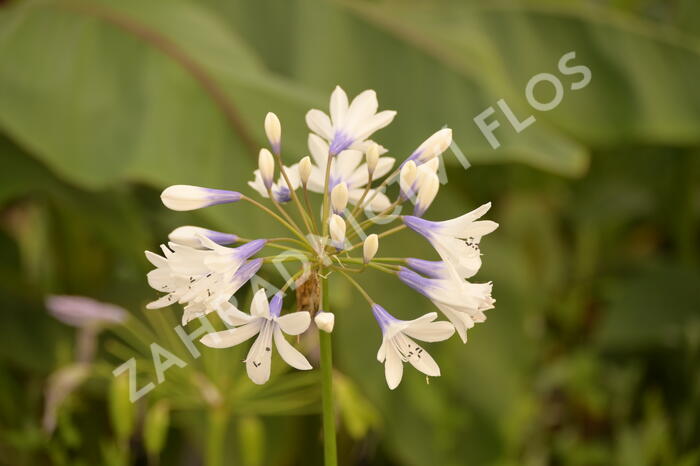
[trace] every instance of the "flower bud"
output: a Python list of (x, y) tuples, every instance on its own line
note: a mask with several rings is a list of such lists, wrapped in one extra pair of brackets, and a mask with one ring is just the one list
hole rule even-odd
[(311, 175), (312, 169), (312, 165), (311, 160), (309, 156), (305, 156), (305, 157), (301, 159), (298, 166), (299, 174), (302, 185), (306, 186)]
[(261, 176), (264, 184), (267, 189), (270, 189), (273, 183), (274, 171), (275, 166), (273, 157), (269, 150), (264, 148), (260, 150), (258, 163)]
[(329, 312), (319, 311), (316, 315), (314, 319), (316, 325), (319, 329), (328, 333), (332, 333), (334, 326), (334, 314)]
[(369, 146), (366, 152), (365, 156), (369, 174), (373, 174), (373, 173), (376, 168), (379, 158), (379, 147), (376, 143), (372, 142)]
[(436, 174), (431, 174), (422, 184), (418, 193), (416, 204), (414, 210), (414, 215), (418, 217), (422, 216), (435, 198), (438, 192), (440, 183), (439, 184), (439, 179)]
[(270, 112), (266, 115), (264, 124), (266, 135), (275, 154), (280, 154), (281, 145), (281, 125), (279, 120), (275, 113)]
[(452, 130), (449, 128), (443, 128), (432, 135), (419, 146), (409, 158), (409, 160), (417, 160), (421, 162), (426, 162), (443, 153), (450, 145), (452, 141)]
[(341, 249), (344, 243), (346, 230), (346, 224), (343, 218), (336, 214), (332, 214), (329, 223), (330, 230), (330, 234), (332, 239), (335, 244), (336, 248)]
[(348, 192), (347, 185), (343, 182), (341, 182), (332, 189), (331, 194), (331, 202), (332, 208), (334, 213), (341, 215), (344, 211), (347, 205), (349, 193)]
[(205, 188), (188, 185), (174, 185), (165, 189), (161, 194), (161, 199), (164, 205), (172, 210), (181, 211), (188, 211), (219, 204), (235, 202), (241, 199), (241, 194), (237, 192), (224, 190)]
[(235, 234), (230, 234), (193, 226), (181, 226), (172, 231), (168, 236), (172, 242), (189, 246), (195, 248), (201, 248), (204, 246), (198, 237), (203, 236), (218, 244), (223, 245), (234, 244), (238, 238)]
[(413, 183), (416, 179), (417, 175), (417, 168), (415, 162), (411, 160), (405, 163), (401, 169), (400, 174), (400, 186), (402, 193), (405, 197), (409, 197), (413, 195), (412, 190)]
[(376, 254), (378, 250), (378, 238), (377, 234), (370, 234), (365, 240), (363, 244), (363, 260), (365, 264), (369, 263), (373, 259)]

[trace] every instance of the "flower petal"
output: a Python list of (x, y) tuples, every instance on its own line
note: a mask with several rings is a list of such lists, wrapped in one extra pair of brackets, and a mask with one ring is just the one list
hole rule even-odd
[(217, 311), (217, 313), (222, 320), (227, 324), (231, 326), (238, 326), (243, 325), (249, 322), (254, 319), (254, 317), (241, 311), (229, 302), (226, 302), (221, 305)]
[(345, 119), (349, 107), (348, 98), (344, 90), (340, 86), (336, 86), (331, 95), (330, 102), (330, 116), (333, 124), (336, 128), (341, 127)]
[(403, 372), (403, 363), (396, 349), (391, 345), (387, 345), (385, 364), (385, 378), (390, 389), (395, 389), (401, 381)]
[(210, 333), (201, 338), (200, 342), (209, 347), (214, 348), (226, 348), (234, 346), (243, 342), (251, 338), (260, 332), (262, 325), (264, 321), (261, 319), (256, 319), (240, 327), (235, 328), (218, 332)]
[(286, 314), (278, 318), (277, 322), (279, 326), (286, 334), (293, 335), (299, 335), (308, 329), (311, 319), (309, 312), (303, 311)]
[(433, 358), (419, 345), (418, 345), (409, 338), (404, 337), (409, 343), (413, 354), (407, 358), (409, 363), (410, 363), (418, 370), (426, 375), (435, 377), (440, 376), (440, 371), (439, 367)]
[(333, 137), (333, 132), (331, 122), (328, 115), (317, 109), (313, 109), (306, 113), (306, 121), (309, 128), (315, 133), (327, 140), (331, 140)]
[(260, 331), (260, 334), (252, 346), (245, 361), (247, 373), (250, 379), (256, 384), (264, 384), (269, 380), (271, 367), (271, 348), (274, 323), (271, 321), (265, 321)]
[(312, 367), (306, 358), (285, 339), (279, 326), (276, 326), (274, 333), (274, 341), (278, 351), (283, 360), (288, 364), (293, 367), (300, 370), (311, 370)]
[(407, 335), (420, 340), (428, 342), (433, 342), (446, 340), (454, 334), (455, 328), (451, 323), (443, 321), (438, 322), (433, 322), (413, 324), (406, 327), (403, 332)]
[(255, 294), (252, 301), (250, 314), (255, 317), (261, 317), (266, 319), (270, 319), (270, 314), (269, 305), (266, 294), (265, 289), (261, 287)]

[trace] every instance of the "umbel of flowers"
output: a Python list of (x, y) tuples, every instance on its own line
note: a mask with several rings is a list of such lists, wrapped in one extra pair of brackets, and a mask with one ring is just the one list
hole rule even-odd
[[(379, 111), (375, 92), (367, 89), (350, 101), (340, 86), (331, 93), (329, 115), (315, 108), (307, 113), (309, 155), (289, 166), (281, 164), (282, 133), (279, 118), (270, 112), (263, 124), (271, 147), (259, 150), (259, 166), (249, 184), (253, 197), (241, 192), (178, 184), (165, 189), (160, 197), (166, 207), (183, 212), (220, 204), (246, 202), (254, 205), (289, 231), (288, 237), (250, 239), (194, 226), (175, 228), (159, 254), (147, 251), (146, 256), (155, 268), (147, 276), (150, 286), (164, 294), (146, 306), (152, 310), (177, 303), (183, 307), (182, 323), (216, 311), (229, 329), (204, 336), (200, 342), (213, 348), (227, 348), (254, 339), (244, 363), (251, 381), (261, 385), (269, 380), (273, 349), (288, 364), (299, 370), (313, 369), (307, 358), (284, 337), (306, 332), (314, 315), (317, 328), (331, 333), (335, 320), (323, 298), (329, 272), (347, 279), (366, 300), (383, 336), (376, 358), (384, 364), (386, 381), (391, 390), (399, 386), (406, 361), (428, 376), (440, 376), (439, 365), (417, 341), (430, 342), (446, 340), (456, 332), (462, 341), (467, 342), (467, 330), (486, 319), (485, 311), (495, 307), (490, 283), (469, 282), (481, 266), (480, 238), (498, 228), (496, 222), (480, 219), (491, 208), (488, 203), (452, 220), (434, 221), (423, 218), (438, 193), (440, 184), (437, 172), (441, 154), (451, 145), (451, 129), (443, 129), (430, 136), (397, 166), (395, 159), (385, 155), (389, 151), (369, 138), (392, 122), (396, 111)], [(437, 311), (409, 320), (399, 320), (373, 299), (353, 276), (366, 273), (388, 274), (430, 299), (447, 320), (439, 322)], [(270, 297), (263, 288), (256, 291), (247, 313), (230, 303), (231, 299), (265, 264), (273, 261), (281, 251), (305, 258), (303, 265)], [(441, 260), (378, 257), (379, 240), (404, 230), (411, 230), (430, 242)], [(286, 310), (282, 300), (292, 284), (297, 291), (297, 307)], [(400, 186), (394, 199), (388, 197), (386, 188), (395, 181)], [(312, 208), (311, 193), (321, 195), (321, 211)], [(412, 215), (400, 215), (412, 206)]]

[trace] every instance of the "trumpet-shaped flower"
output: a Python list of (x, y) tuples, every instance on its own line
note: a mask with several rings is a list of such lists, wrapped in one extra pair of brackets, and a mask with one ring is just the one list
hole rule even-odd
[(424, 271), (431, 272), (437, 278), (426, 278), (403, 266), (397, 274), (401, 280), (412, 288), (430, 299), (445, 315), (454, 325), (463, 342), (467, 341), (466, 330), (473, 327), (475, 323), (486, 321), (485, 311), (494, 307), (495, 300), (491, 297), (492, 283), (471, 283), (459, 277), (449, 264), (430, 263), (425, 261), (418, 267)]
[[(281, 173), (277, 182), (271, 184), (271, 192), (276, 202), (283, 203), (289, 202), (292, 199), (290, 190), (286, 180)], [(259, 169), (254, 170), (254, 180), (248, 182), (248, 185), (257, 191), (263, 198), (269, 198), (267, 187)], [(284, 168), (292, 188), (294, 191), (300, 187), (301, 183), (298, 164), (294, 164)]]
[(437, 317), (437, 313), (433, 312), (411, 321), (405, 321), (397, 319), (390, 314), (380, 305), (374, 304), (372, 308), (375, 318), (379, 324), (383, 335), (382, 343), (377, 354), (378, 361), (385, 364), (385, 378), (390, 389), (395, 389), (401, 381), (403, 373), (403, 363), (408, 362), (421, 372), (429, 376), (435, 377), (440, 376), (440, 370), (434, 359), (419, 345), (412, 338), (428, 342), (434, 342), (448, 339), (454, 332), (454, 327), (448, 322), (433, 322)]
[(282, 294), (276, 293), (268, 304), (264, 289), (260, 289), (255, 293), (251, 306), (250, 314), (245, 313), (230, 305), (227, 311), (218, 313), (225, 322), (236, 328), (208, 334), (201, 339), (202, 344), (214, 348), (228, 348), (241, 343), (258, 334), (257, 338), (251, 347), (245, 360), (247, 374), (252, 381), (257, 384), (263, 384), (269, 380), (271, 367), (271, 358), (273, 342), (283, 360), (291, 366), (300, 370), (308, 370), (313, 369), (307, 359), (284, 338), (283, 332), (289, 335), (298, 335), (304, 332), (310, 325), (311, 319), (309, 312), (295, 312), (281, 316)]
[[(362, 163), (363, 153), (357, 150), (346, 150), (338, 157), (331, 159), (331, 166), (328, 190), (332, 191), (339, 183), (344, 183), (348, 189), (348, 199), (351, 204), (356, 205), (362, 197), (369, 179), (369, 171), (366, 163)], [(325, 176), (328, 158), (328, 144), (316, 135), (310, 134), (308, 140), (308, 147), (315, 164), (312, 169), (308, 184), (308, 189), (313, 192), (324, 193)], [(378, 212), (386, 209), (392, 204), (384, 193), (370, 189), (365, 197), (373, 211)], [(372, 179), (378, 179), (386, 175), (394, 165), (395, 161), (392, 157), (378, 157)]]
[(319, 109), (311, 109), (306, 116), (306, 123), (312, 131), (325, 139), (328, 143), (331, 155), (337, 155), (347, 149), (362, 149), (366, 139), (376, 131), (390, 124), (397, 112), (393, 111), (382, 111), (377, 114), (378, 104), (376, 93), (372, 90), (365, 90), (356, 97), (349, 103), (348, 98), (344, 90), (337, 85), (330, 98), (330, 117)]
[(164, 307), (176, 302), (187, 305), (182, 318), (183, 325), (194, 318), (217, 309), (222, 304), (230, 299), (232, 295), (252, 277), (262, 265), (262, 259), (246, 260), (265, 246), (266, 240), (255, 240), (236, 248), (230, 248), (219, 245), (201, 235), (199, 239), (206, 249), (197, 249), (177, 243), (169, 243), (168, 247), (162, 246), (164, 257), (146, 250), (146, 257), (156, 268), (147, 274), (149, 285), (153, 288), (167, 294), (148, 304), (146, 308), (153, 309)]
[(433, 246), (444, 261), (451, 265), (461, 278), (468, 278), (474, 275), (479, 269), (481, 265), (481, 255), (479, 245), (482, 236), (492, 232), (498, 227), (497, 223), (487, 220), (477, 220), (489, 210), (491, 204), (487, 203), (468, 213), (454, 219), (438, 222), (429, 221), (413, 216), (406, 216), (402, 217), (404, 223), (410, 228), (424, 236)]

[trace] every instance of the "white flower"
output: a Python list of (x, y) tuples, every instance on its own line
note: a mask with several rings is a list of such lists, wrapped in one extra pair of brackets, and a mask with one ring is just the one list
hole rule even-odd
[(388, 386), (393, 390), (398, 386), (402, 378), (403, 370), (403, 362), (409, 362), (418, 370), (426, 375), (435, 377), (440, 376), (440, 369), (432, 357), (411, 338), (431, 342), (446, 340), (454, 333), (454, 327), (448, 322), (433, 322), (437, 317), (437, 313), (433, 312), (411, 321), (404, 321), (394, 318), (381, 306), (374, 304), (372, 308), (374, 315), (380, 326), (383, 334), (383, 340), (377, 355), (378, 361), (385, 364), (385, 375)]
[[(349, 202), (354, 205), (358, 203), (362, 196), (369, 181), (369, 174), (366, 162), (360, 166), (363, 156), (362, 152), (355, 150), (346, 150), (331, 160), (331, 166), (329, 182), (329, 191), (341, 183), (345, 183), (348, 189)], [(316, 135), (310, 134), (308, 140), (309, 151), (315, 163), (309, 180), (308, 189), (313, 192), (323, 193), (324, 189), (325, 175), (328, 157), (328, 144)], [(391, 202), (385, 194), (372, 189), (370, 189), (364, 200), (374, 212), (380, 212), (389, 208)], [(389, 172), (395, 163), (394, 159), (390, 157), (379, 157), (373, 178), (375, 180), (381, 178)]]
[(279, 154), (281, 146), (281, 124), (276, 114), (270, 112), (265, 116), (264, 126), (266, 135), (275, 154)]
[(171, 241), (177, 243), (189, 246), (195, 248), (201, 248), (205, 247), (201, 242), (200, 237), (205, 237), (218, 244), (223, 245), (232, 244), (238, 241), (237, 235), (220, 232), (194, 226), (182, 226), (173, 230), (168, 236)]
[[(271, 190), (275, 200), (281, 203), (289, 202), (291, 199), (291, 192), (287, 183), (283, 175), (281, 173), (277, 182), (271, 184)], [(254, 180), (248, 182), (248, 185), (257, 191), (263, 198), (269, 198), (266, 186), (261, 173), (260, 169), (254, 170)], [(283, 168), (292, 186), (292, 189), (296, 191), (301, 185), (301, 180), (299, 174), (299, 168), (298, 164), (291, 165), (293, 166)]]
[(476, 221), (489, 210), (491, 204), (487, 203), (468, 213), (454, 219), (438, 222), (429, 221), (413, 216), (405, 216), (401, 218), (405, 224), (428, 239), (444, 261), (451, 265), (462, 278), (468, 278), (474, 275), (479, 269), (481, 265), (481, 255), (479, 245), (482, 236), (492, 232), (499, 226), (496, 222), (486, 220)]
[(348, 97), (341, 87), (337, 86), (330, 97), (330, 116), (317, 109), (310, 110), (306, 116), (306, 123), (312, 131), (322, 137), (329, 143), (331, 154), (336, 155), (347, 149), (363, 149), (362, 143), (374, 132), (390, 124), (396, 113), (395, 111), (384, 111), (377, 113), (378, 105), (376, 94), (373, 90), (364, 90), (348, 104)]
[(430, 299), (445, 315), (454, 325), (463, 342), (467, 341), (466, 330), (473, 327), (475, 323), (486, 321), (485, 311), (494, 307), (495, 300), (491, 297), (492, 283), (471, 283), (459, 277), (456, 272), (450, 265), (443, 262), (426, 261), (417, 259), (408, 259), (407, 262), (409, 266), (433, 278), (426, 278), (407, 268), (402, 267), (398, 274), (399, 278), (412, 288)]
[(164, 257), (146, 250), (146, 257), (156, 268), (147, 274), (149, 285), (153, 288), (167, 294), (147, 305), (147, 309), (155, 309), (167, 306), (175, 302), (186, 304), (182, 319), (183, 325), (195, 318), (217, 309), (224, 303), (262, 267), (262, 259), (246, 260), (265, 246), (266, 240), (255, 240), (236, 248), (228, 248), (217, 244), (202, 235), (199, 240), (206, 249), (198, 249), (188, 246), (170, 242), (169, 247), (161, 246)]
[(333, 331), (335, 318), (333, 313), (323, 311), (319, 311), (316, 315), (314, 319), (316, 326), (321, 330), (330, 333)]
[(418, 174), (416, 165), (414, 161), (409, 160), (401, 167), (399, 179), (400, 184), (401, 194), (404, 198), (410, 198), (414, 196), (415, 186), (416, 179)]
[(171, 210), (182, 211), (188, 211), (219, 204), (228, 203), (239, 201), (242, 197), (240, 193), (233, 191), (214, 189), (188, 185), (174, 185), (167, 188), (162, 192), (161, 197), (163, 204)]
[(201, 339), (202, 344), (214, 348), (227, 348), (241, 343), (257, 335), (259, 335), (251, 347), (245, 361), (248, 376), (255, 384), (263, 384), (269, 380), (270, 375), (273, 340), (282, 359), (291, 366), (300, 370), (308, 370), (313, 369), (307, 359), (284, 338), (282, 332), (291, 335), (298, 335), (302, 333), (309, 327), (311, 318), (309, 312), (295, 312), (280, 316), (282, 304), (282, 297), (280, 293), (276, 294), (268, 304), (264, 289), (260, 289), (255, 294), (252, 302), (250, 315), (242, 312), (231, 305), (226, 311), (218, 313), (226, 323), (236, 328), (208, 334)]

